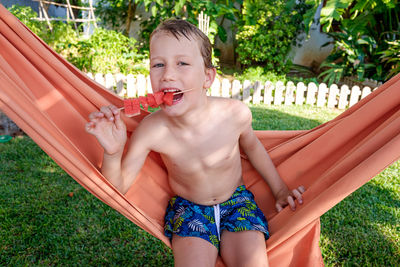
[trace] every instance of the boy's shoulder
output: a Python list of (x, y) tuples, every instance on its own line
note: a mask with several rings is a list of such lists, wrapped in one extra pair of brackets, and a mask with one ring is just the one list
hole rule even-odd
[(160, 109), (156, 111), (151, 113), (142, 119), (142, 120), (139, 125), (139, 126), (144, 127), (156, 128), (157, 127), (163, 126), (163, 114)]
[(228, 98), (218, 97), (209, 97), (209, 104), (213, 107), (214, 111), (223, 114), (228, 115), (230, 119), (234, 119), (233, 120), (238, 122), (239, 123), (244, 123), (252, 119), (252, 115), (250, 110), (248, 106), (240, 100)]
[(219, 108), (239, 109), (240, 110), (248, 110), (248, 108), (246, 104), (239, 100), (230, 98), (220, 97), (215, 97), (209, 96), (208, 99), (209, 97), (210, 104)]
[(140, 142), (144, 141), (146, 143), (151, 146), (152, 144), (160, 141), (165, 135), (168, 131), (165, 122), (162, 118), (162, 115), (160, 111), (156, 111), (151, 113), (142, 119), (138, 126), (135, 130), (134, 134), (136, 139), (140, 140)]
[(165, 122), (162, 118), (162, 113), (159, 111), (155, 111), (146, 116), (142, 119), (138, 125), (138, 126), (135, 131), (138, 135), (143, 135), (148, 137), (149, 138), (154, 138), (156, 133), (160, 133), (161, 129), (166, 127)]
[(239, 100), (235, 99), (219, 97), (209, 97), (210, 101), (210, 105), (217, 108), (218, 109), (224, 110), (226, 112), (243, 113), (249, 113), (250, 111), (249, 107), (246, 104)]

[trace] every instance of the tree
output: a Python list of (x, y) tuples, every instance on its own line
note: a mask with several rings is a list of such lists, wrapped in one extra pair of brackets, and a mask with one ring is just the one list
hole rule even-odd
[(238, 32), (236, 36), (238, 45), (236, 49), (241, 64), (249, 66), (252, 65), (261, 65), (267, 71), (271, 71), (279, 73), (287, 73), (290, 67), (291, 63), (287, 56), (292, 45), (296, 43), (298, 34), (303, 30), (302, 20), (304, 12), (307, 8), (303, 1), (294, 1), (292, 6), (287, 7), (287, 3), (283, 0), (279, 0), (267, 2), (262, 0), (245, 0), (243, 5), (241, 18), (238, 24)]
[[(239, 10), (243, 1), (239, 0), (215, 0), (211, 1), (197, 0), (193, 1), (183, 0), (168, 1), (160, 0), (155, 1), (143, 0), (99, 0), (96, 11), (105, 23), (115, 29), (121, 29), (123, 26), (125, 34), (129, 34), (130, 23), (135, 20), (141, 19), (141, 30), (140, 34), (143, 45), (142, 49), (148, 49), (148, 40), (150, 34), (161, 21), (173, 17), (186, 19), (196, 25), (199, 12), (204, 11), (210, 18), (210, 33), (209, 37), (212, 43), (217, 36), (222, 42), (226, 41), (226, 30), (223, 26), (224, 20), (229, 20), (236, 21), (240, 14)], [(136, 13), (139, 7), (144, 7), (147, 12), (150, 12), (151, 17), (147, 20), (142, 19), (141, 14)]]

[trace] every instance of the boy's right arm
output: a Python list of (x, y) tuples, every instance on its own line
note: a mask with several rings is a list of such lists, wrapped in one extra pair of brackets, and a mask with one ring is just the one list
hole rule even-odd
[(101, 169), (102, 174), (122, 193), (125, 194), (136, 177), (140, 170), (150, 150), (145, 146), (146, 142), (140, 142), (141, 136), (143, 131), (135, 131), (135, 133), (131, 139), (126, 156), (123, 158), (123, 152), (127, 140), (126, 127), (120, 116), (120, 111), (114, 106), (110, 106), (108, 107), (102, 107), (99, 112), (94, 112), (89, 116), (90, 122), (86, 124), (86, 131), (96, 137), (100, 144), (104, 149), (103, 163)]

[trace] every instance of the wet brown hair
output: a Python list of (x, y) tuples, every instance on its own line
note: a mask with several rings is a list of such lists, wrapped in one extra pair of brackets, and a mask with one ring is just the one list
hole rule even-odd
[(150, 43), (152, 38), (155, 34), (160, 32), (164, 32), (172, 34), (178, 41), (180, 37), (184, 37), (188, 39), (188, 40), (192, 40), (191, 37), (197, 39), (200, 43), (200, 51), (206, 68), (214, 68), (212, 61), (212, 46), (208, 37), (199, 29), (188, 21), (180, 19), (168, 19), (163, 22), (154, 30), (150, 36)]

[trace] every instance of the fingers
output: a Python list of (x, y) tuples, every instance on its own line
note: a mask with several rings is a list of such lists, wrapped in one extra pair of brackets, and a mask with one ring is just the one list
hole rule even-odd
[(110, 105), (109, 108), (109, 110), (111, 113), (110, 117), (108, 117), (109, 114), (106, 115), (110, 120), (115, 122), (115, 125), (118, 130), (124, 130), (125, 128), (125, 124), (121, 117), (120, 109), (112, 105)]
[(302, 204), (303, 202), (302, 198), (302, 194), (298, 189), (294, 189), (293, 191), (292, 189), (293, 196), (298, 200), (299, 204)]
[(300, 186), (297, 188), (300, 193), (302, 194), (306, 191), (304, 187), (305, 186), (300, 185), (302, 186)]
[(100, 108), (100, 111), (92, 112), (89, 116), (89, 120), (93, 122), (99, 121), (100, 120), (104, 118), (110, 121), (114, 121), (116, 116), (119, 116), (119, 109), (116, 107), (112, 105), (108, 106), (104, 106)]
[(293, 197), (289, 195), (286, 199), (282, 199), (277, 201), (275, 205), (275, 207), (278, 213), (279, 212), (283, 210), (283, 208), (284, 208), (289, 205), (292, 210), (295, 210), (296, 205), (295, 204)]
[(277, 202), (275, 206), (277, 211), (278, 212), (282, 211), (284, 206), (280, 203)]
[(294, 199), (297, 199), (298, 203), (301, 205), (303, 204), (303, 200), (302, 195), (305, 191), (305, 189), (303, 186), (299, 186), (297, 189), (293, 189), (292, 191), (292, 195), (288, 196), (288, 202), (290, 206), (293, 211), (296, 209), (296, 205)]
[(283, 208), (284, 208), (289, 205), (290, 209), (294, 211), (296, 209), (296, 205), (293, 197), (289, 195), (286, 199), (281, 201), (277, 201), (275, 206), (278, 213), (279, 212), (283, 210)]
[(297, 200), (300, 205), (303, 204), (303, 199), (302, 194), (305, 192), (305, 188), (302, 186), (300, 186), (296, 189), (295, 189), (288, 193), (287, 197), (282, 198), (282, 199), (277, 201), (275, 206), (277, 211), (279, 212), (283, 210), (284, 207), (289, 206), (293, 212), (296, 208), (296, 204), (295, 202), (296, 198)]
[(89, 120), (90, 120), (85, 126), (85, 130), (89, 133), (93, 134), (96, 128), (97, 124), (103, 121), (111, 121), (115, 122), (115, 126), (119, 129), (124, 129), (125, 125), (121, 119), (120, 116), (120, 112), (118, 108), (113, 105), (108, 105), (110, 106), (105, 106), (101, 107), (99, 111), (93, 112), (89, 115)]
[[(100, 113), (103, 113), (105, 118), (111, 121), (114, 121), (116, 115), (119, 115), (119, 109), (113, 105), (109, 105), (111, 106), (104, 106), (100, 108)], [(99, 116), (101, 116), (100, 114)]]
[(118, 113), (114, 113), (115, 121), (115, 126), (117, 130), (122, 130), (126, 131), (126, 127), (125, 123), (122, 119), (121, 117), (121, 113), (119, 109), (117, 112)]
[(104, 114), (101, 112), (97, 111), (95, 112), (91, 112), (93, 113), (89, 114), (89, 120), (92, 121), (96, 121), (104, 117)]
[(288, 196), (287, 199), (287, 201), (290, 207), (293, 211), (296, 209), (296, 205), (294, 200), (292, 196)]
[(86, 132), (91, 133), (89, 134), (93, 134), (94, 129), (95, 125), (95, 123), (91, 121), (91, 122), (86, 123), (85, 128)]

